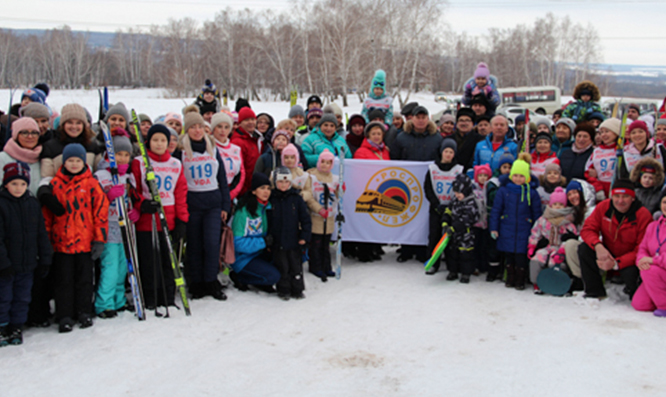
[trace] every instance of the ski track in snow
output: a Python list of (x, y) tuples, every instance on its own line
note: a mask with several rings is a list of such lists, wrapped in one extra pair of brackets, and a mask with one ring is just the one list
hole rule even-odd
[[(158, 396), (172, 394), (207, 396), (430, 396), (453, 395), (488, 396), (663, 395), (666, 381), (660, 374), (666, 367), (666, 349), (662, 349), (664, 322), (648, 313), (635, 312), (620, 287), (610, 286), (608, 300), (588, 301), (579, 296), (564, 298), (533, 295), (529, 288), (521, 292), (473, 276), (470, 285), (444, 281), (446, 271), (425, 277), (421, 262), (396, 263), (395, 249), (388, 249), (383, 261), (366, 264), (344, 259), (342, 279), (323, 283), (306, 273), (306, 300), (285, 302), (264, 293), (227, 290), (229, 300), (220, 303), (209, 297), (191, 302), (192, 317), (174, 309), (169, 319), (160, 319), (150, 313), (146, 322), (138, 322), (130, 312), (110, 320), (95, 319), (94, 327), (60, 335), (55, 327), (25, 330), (23, 346), (0, 348), (0, 395), (4, 397), (36, 395)], [(181, 99), (162, 99), (161, 90), (110, 90), (110, 102), (120, 101), (154, 118), (169, 111), (178, 111), (185, 105)], [(96, 90), (53, 91), (47, 101), (57, 110), (70, 101), (84, 104), (96, 120), (98, 103)], [(289, 103), (252, 102), (255, 112), (270, 112), (278, 122), (289, 111)], [(432, 94), (420, 93), (411, 96), (434, 113), (444, 107), (432, 101)], [(361, 110), (356, 96), (349, 96), (350, 106), (342, 110), (350, 115)], [(8, 90), (0, 90), (0, 100), (8, 102)], [(18, 92), (13, 102), (21, 100)]]

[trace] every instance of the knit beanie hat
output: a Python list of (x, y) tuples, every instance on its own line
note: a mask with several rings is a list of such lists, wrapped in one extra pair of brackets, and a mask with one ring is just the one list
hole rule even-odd
[(150, 147), (150, 142), (153, 136), (158, 133), (162, 134), (166, 137), (167, 141), (170, 141), (170, 138), (171, 134), (169, 130), (170, 129), (167, 125), (159, 123), (152, 125), (148, 131), (146, 139), (146, 144), (149, 149)]
[(375, 127), (379, 127), (384, 135), (386, 134), (386, 127), (384, 123), (382, 122), (376, 121), (372, 121), (365, 126), (364, 131), (364, 136), (367, 138), (369, 135), (370, 130), (374, 128)]
[(626, 179), (621, 179), (616, 181), (613, 185), (611, 189), (611, 196), (615, 194), (628, 194), (635, 197), (635, 191), (634, 185), (630, 180)]
[(628, 105), (628, 109), (632, 109), (636, 110), (639, 114), (640, 116), (641, 111), (639, 106), (636, 104), (632, 103)]
[(380, 88), (385, 92), (386, 73), (382, 69), (378, 69), (375, 73), (374, 77), (372, 81), (371, 90), (372, 91), (376, 88)]
[(199, 124), (203, 126), (204, 124), (204, 120), (200, 113), (192, 112), (188, 112), (184, 117), (184, 129), (183, 129), (185, 133), (193, 126)]
[(341, 109), (338, 105), (334, 103), (331, 103), (323, 107), (323, 113), (331, 113), (337, 116), (342, 116), (343, 114)]
[(209, 103), (203, 102), (199, 103), (199, 115), (203, 115), (210, 112), (215, 113), (217, 110), (217, 102), (213, 101)]
[(477, 67), (474, 73), (474, 78), (483, 77), (487, 79), (489, 78), (490, 74), (487, 64), (483, 62), (480, 62), (477, 66)]
[(223, 123), (227, 124), (230, 128), (233, 127), (233, 122), (232, 118), (228, 114), (224, 112), (220, 112), (213, 115), (211, 119), (211, 130), (215, 129), (216, 126)]
[(383, 110), (375, 108), (375, 109), (370, 110), (368, 113), (368, 120), (370, 121), (374, 120), (378, 120), (378, 119), (383, 121), (385, 118), (385, 113)]
[(39, 132), (39, 128), (36, 122), (33, 118), (27, 117), (21, 117), (13, 122), (11, 125), (12, 137), (13, 139), (17, 139), (19, 132), (24, 131), (35, 131)]
[(592, 112), (587, 118), (587, 120), (591, 120), (595, 119), (599, 120), (603, 122), (606, 118), (604, 114), (600, 112), (596, 111), (594, 112)]
[(451, 185), (452, 191), (456, 193), (462, 193), (466, 197), (467, 197), (473, 194), (473, 187), (472, 182), (468, 176), (464, 173), (462, 173), (457, 175)]
[(562, 187), (557, 187), (553, 192), (550, 197), (549, 204), (551, 206), (556, 203), (559, 203), (566, 207), (567, 203), (567, 195), (565, 191)]
[(557, 171), (561, 176), (562, 171), (561, 170), (561, 166), (557, 163), (553, 162), (546, 165), (544, 173), (545, 174), (547, 175), (549, 171)]
[(519, 114), (521, 115), (516, 116), (514, 122), (517, 124), (522, 122), (523, 124), (526, 120), (526, 118), (524, 114)]
[(301, 161), (300, 156), (298, 153), (298, 149), (293, 143), (289, 143), (284, 149), (282, 149), (281, 161), (282, 159), (282, 164), (284, 164), (284, 156), (296, 156), (296, 164), (297, 164)]
[(546, 126), (550, 129), (552, 124), (551, 120), (547, 119), (549, 118), (542, 117), (537, 119), (536, 118), (535, 124), (537, 127), (541, 125), (545, 125)]
[(417, 107), (419, 106), (418, 102), (412, 102), (405, 104), (401, 109), (400, 113), (404, 116), (412, 115), (413, 110)]
[(535, 142), (536, 143), (540, 140), (548, 140), (552, 145), (552, 137), (550, 133), (541, 132), (536, 135)]
[(530, 170), (531, 156), (526, 153), (520, 153), (517, 160), (513, 163), (510, 174), (510, 179), (516, 174), (523, 175), (526, 179), (526, 183), (529, 183), (531, 181), (530, 174)]
[(74, 119), (82, 121), (85, 125), (89, 125), (87, 115), (85, 109), (80, 105), (74, 103), (63, 106), (61, 112), (59, 124), (64, 125), (68, 121)]
[(437, 124), (439, 126), (443, 125), (443, 124), (448, 122), (456, 124), (455, 123), (455, 117), (449, 113), (444, 113), (446, 114), (442, 114)]
[(130, 140), (128, 132), (121, 128), (114, 128), (111, 133), (112, 133), (112, 138), (114, 150), (115, 153), (124, 152), (122, 151), (129, 153), (131, 156), (133, 152), (133, 146)]
[(492, 177), (492, 171), (491, 167), (487, 164), (483, 164), (483, 165), (474, 166), (474, 179), (478, 184), (478, 176), (482, 174), (486, 174), (489, 178)]
[(626, 134), (630, 134), (634, 129), (641, 129), (645, 131), (649, 139), (649, 130), (647, 124), (642, 120), (634, 120), (629, 126), (626, 131)]
[(244, 98), (239, 98), (236, 102), (235, 107), (235, 111), (238, 112), (245, 107), (251, 108), (251, 106), (248, 100)]
[(181, 115), (177, 113), (172, 112), (168, 112), (165, 117), (164, 122), (166, 124), (170, 121), (174, 120), (179, 122), (179, 123), (183, 124), (183, 119)]
[(25, 181), (29, 186), (30, 182), (30, 169), (28, 164), (24, 162), (20, 161), (10, 163), (6, 164), (3, 169), (4, 173), (3, 180), (3, 185), (5, 186), (12, 181), (16, 179), (21, 179)]
[(64, 164), (69, 158), (74, 157), (80, 158), (85, 164), (86, 158), (86, 150), (81, 144), (77, 143), (73, 143), (66, 145), (64, 149), (63, 148), (62, 160)]
[(150, 122), (152, 126), (152, 122), (153, 123), (151, 119), (147, 114), (141, 113), (138, 115), (138, 119), (140, 123), (146, 121)]
[(320, 97), (316, 95), (312, 95), (307, 99), (306, 106), (307, 107), (308, 107), (313, 103), (318, 103), (320, 106), (321, 108), (322, 103), (323, 103)]
[(204, 94), (208, 92), (215, 94), (217, 93), (217, 89), (210, 79), (205, 79), (205, 81), (204, 85), (201, 89), (201, 93)]
[(338, 127), (338, 123), (337, 119), (334, 114), (329, 113), (325, 113), (327, 114), (323, 114), (318, 124), (320, 126), (324, 124), (322, 123), (329, 122), (330, 122), (334, 124), (336, 128)]
[(621, 120), (616, 118), (608, 118), (599, 125), (599, 129), (604, 128), (608, 129), (614, 133), (619, 136), (620, 132), (621, 124)]
[(41, 104), (45, 104), (46, 96), (46, 94), (41, 90), (37, 88), (31, 88), (24, 91), (21, 98), (28, 97), (32, 102), (36, 102)]
[(327, 149), (323, 149), (325, 150), (319, 155), (317, 163), (317, 169), (321, 171), (321, 164), (323, 160), (328, 160), (333, 161), (335, 157), (334, 154)]
[(279, 181), (283, 180), (291, 182), (292, 180), (292, 176), (291, 172), (287, 167), (283, 166), (279, 166), (275, 171), (274, 175), (276, 183), (278, 181)]
[(561, 124), (563, 124), (567, 126), (572, 134), (576, 127), (576, 124), (572, 119), (564, 117), (558, 120), (555, 125), (556, 127)]
[(275, 139), (280, 136), (284, 137), (286, 140), (288, 144), (290, 140), (290, 136), (289, 134), (286, 130), (282, 130), (282, 129), (274, 132), (271, 138), (271, 145), (274, 146), (275, 144)]
[(286, 155), (291, 155), (295, 156), (296, 162), (297, 165), (300, 161), (300, 156), (297, 148), (294, 144), (290, 143), (282, 150), (281, 155), (281, 163), (284, 164), (284, 160)]
[(568, 193), (573, 190), (576, 190), (582, 193), (581, 194), (585, 193), (584, 192), (582, 184), (576, 180), (571, 180), (568, 184), (566, 188), (566, 193)]
[(515, 157), (509, 152), (504, 152), (500, 157), (499, 161), (498, 168), (501, 168), (501, 166), (508, 163), (509, 164), (513, 164), (514, 160), (515, 162)]
[(307, 118), (308, 120), (312, 117), (317, 116), (321, 118), (323, 115), (323, 111), (319, 108), (313, 108), (309, 110), (307, 114)]
[(250, 108), (249, 107), (245, 107), (241, 109), (240, 109), (238, 113), (238, 123), (240, 123), (247, 119), (256, 119), (256, 115), (254, 111)]
[[(666, 118), (664, 118), (663, 116), (657, 120), (656, 123), (657, 127), (659, 125), (666, 125)], [(665, 114), (666, 116), (666, 113)]]
[(29, 117), (34, 119), (39, 118), (44, 118), (49, 119), (51, 115), (49, 109), (44, 105), (36, 102), (32, 102), (27, 105), (20, 108), (20, 112), (21, 116), (25, 117)]
[(250, 191), (253, 191), (264, 185), (269, 185), (270, 187), (270, 182), (268, 177), (264, 174), (259, 172), (255, 173), (253, 173), (252, 178)]
[(125, 106), (123, 102), (119, 102), (114, 105), (110, 107), (106, 113), (104, 120), (107, 123), (111, 115), (119, 115), (125, 119), (126, 125), (130, 120), (130, 118), (129, 113)]
[(303, 107), (300, 105), (297, 104), (292, 107), (291, 108), (288, 114), (288, 118), (292, 118), (299, 115), (305, 117), (305, 113)]
[(470, 107), (475, 104), (479, 104), (482, 105), (487, 108), (489, 107), (488, 99), (487, 99), (486, 95), (482, 94), (478, 94), (473, 96), (470, 102)]
[(440, 155), (445, 149), (449, 148), (453, 150), (456, 155), (457, 153), (457, 144), (455, 140), (451, 138), (446, 138), (441, 142), (439, 150)]

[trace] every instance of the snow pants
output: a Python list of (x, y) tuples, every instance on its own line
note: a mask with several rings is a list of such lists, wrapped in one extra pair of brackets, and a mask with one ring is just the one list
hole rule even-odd
[(45, 323), (52, 316), (50, 302), (54, 295), (53, 288), (53, 276), (54, 272), (52, 268), (51, 268), (46, 278), (42, 278), (39, 274), (34, 274), (31, 294), (32, 298), (29, 305), (28, 322), (39, 324)]
[(216, 281), (219, 270), (221, 234), (222, 227), (221, 214), (222, 209), (218, 207), (206, 209), (200, 209), (194, 206), (189, 206), (190, 217), (187, 226), (187, 239), (186, 266), (189, 282), (194, 283), (211, 282)]
[(489, 244), (489, 240), (491, 240), (490, 235), (487, 229), (477, 228), (479, 227), (473, 227), (472, 229), (475, 236), (475, 247), (474, 254), (475, 268), (480, 272), (487, 272), (489, 265), (489, 252), (488, 248)]
[[(596, 262), (596, 252), (586, 244), (583, 243), (579, 245), (578, 251), (582, 277), (584, 285), (584, 290), (586, 294), (596, 297), (601, 297), (606, 296), (606, 290), (604, 286), (601, 271)], [(629, 294), (631, 299), (638, 288), (639, 269), (634, 265), (619, 270), (620, 274), (625, 283), (625, 289)]]
[(330, 249), (331, 234), (314, 234), (313, 232), (310, 244), (309, 255), (309, 271), (312, 273), (319, 272), (326, 273), (332, 271)]
[(657, 266), (652, 266), (647, 270), (640, 270), (640, 275), (642, 282), (636, 291), (632, 299), (632, 305), (636, 310), (643, 311), (653, 311), (657, 309), (666, 310), (666, 270)]
[(273, 253), (274, 263), (280, 274), (280, 278), (277, 284), (278, 293), (297, 295), (303, 292), (304, 288), (303, 272), (303, 268), (301, 260), (301, 252), (300, 248), (295, 250), (275, 250)]
[(126, 305), (125, 288), (125, 281), (127, 274), (127, 260), (125, 254), (124, 245), (121, 243), (106, 243), (100, 259), (100, 275), (97, 287), (95, 302), (95, 312), (98, 314), (106, 310), (118, 310)]
[(94, 264), (90, 252), (74, 254), (67, 254), (58, 252), (54, 254), (52, 269), (54, 276), (54, 295), (56, 306), (56, 317), (58, 321), (64, 318), (76, 319), (81, 315), (92, 316), (93, 282)]
[(239, 281), (245, 284), (254, 285), (275, 285), (280, 279), (280, 273), (274, 265), (261, 256), (253, 258), (250, 262), (249, 261), (237, 275)]
[(33, 281), (34, 272), (18, 273), (12, 276), (0, 278), (0, 325), (4, 325), (8, 324), (14, 327), (20, 327), (26, 322), (28, 315), (28, 310), (31, 297), (31, 292)]
[(445, 250), (446, 254), (446, 263), (448, 271), (454, 273), (460, 273), (464, 275), (470, 275), (473, 273), (475, 265), (473, 249), (451, 246), (453, 242), (452, 240)]
[[(175, 295), (175, 282), (165, 238), (171, 238), (166, 236), (162, 232), (158, 232), (160, 256), (156, 257), (152, 239), (152, 232), (147, 232), (137, 231), (136, 236), (141, 276), (141, 283), (144, 293), (145, 307), (152, 308), (156, 306), (174, 305)], [(166, 289), (166, 303), (164, 299)]]

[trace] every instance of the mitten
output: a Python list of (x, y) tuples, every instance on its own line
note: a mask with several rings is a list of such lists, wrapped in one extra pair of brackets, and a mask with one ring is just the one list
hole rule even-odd
[(483, 88), (483, 91), (486, 96), (488, 96), (492, 93), (492, 89), (489, 85), (485, 85)]
[(601, 190), (596, 193), (596, 199), (597, 203), (598, 203), (606, 199), (605, 191)]
[(326, 218), (328, 218), (329, 212), (329, 210), (323, 208), (321, 209), (320, 209), (318, 213), (321, 217)]
[(561, 237), (561, 242), (565, 242), (571, 239), (577, 239), (577, 235), (574, 233), (570, 231), (566, 233)]
[(543, 237), (537, 242), (536, 249), (537, 250), (547, 247), (549, 244), (549, 240)]
[(52, 193), (52, 189), (49, 188), (44, 190), (39, 196), (39, 201), (56, 216), (60, 216), (64, 215), (66, 211), (63, 205), (59, 201), (56, 196)]
[(116, 198), (121, 197), (125, 192), (125, 188), (121, 185), (113, 185), (107, 193), (107, 198), (108, 196), (109, 201), (113, 202)]
[(175, 227), (171, 233), (172, 234), (172, 238), (175, 243), (177, 243), (182, 239), (184, 239), (186, 235), (186, 231), (187, 223), (180, 220), (180, 219), (176, 219)]
[(128, 217), (132, 223), (136, 223), (139, 220), (140, 216), (140, 211), (134, 208), (128, 212)]
[(91, 257), (94, 261), (100, 258), (104, 249), (104, 245), (106, 245), (102, 242), (93, 242), (91, 252)]
[(527, 257), (531, 259), (534, 255), (536, 250), (536, 246), (532, 244), (529, 244), (528, 247)]
[(152, 200), (144, 200), (141, 204), (141, 213), (152, 214), (156, 213), (159, 209), (160, 208), (160, 204), (156, 201)]

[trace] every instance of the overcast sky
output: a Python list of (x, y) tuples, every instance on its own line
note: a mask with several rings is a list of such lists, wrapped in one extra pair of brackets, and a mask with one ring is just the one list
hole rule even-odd
[[(574, 23), (592, 24), (599, 34), (603, 48), (604, 62), (614, 64), (630, 64), (666, 66), (666, 0), (485, 0), (450, 0), (444, 12), (445, 20), (455, 32), (465, 31), (471, 35), (483, 35), (489, 27), (509, 28), (519, 24), (532, 24), (536, 18), (545, 16), (546, 12), (553, 12), (557, 17), (569, 16)], [(199, 21), (212, 20), (215, 13), (227, 7), (259, 10), (272, 9), (279, 12), (288, 10), (291, 5), (287, 0), (59, 0), (1, 0), (0, 5), (0, 27), (20, 29), (36, 28), (41, 29), (59, 27), (67, 23), (73, 30), (111, 31), (132, 26), (148, 26), (152, 24), (162, 24), (170, 18), (190, 17)]]

